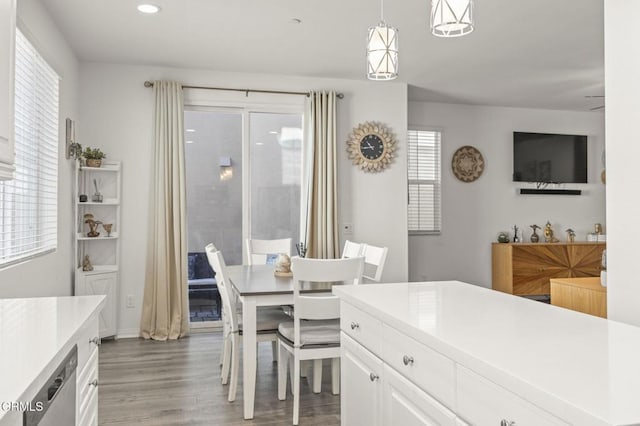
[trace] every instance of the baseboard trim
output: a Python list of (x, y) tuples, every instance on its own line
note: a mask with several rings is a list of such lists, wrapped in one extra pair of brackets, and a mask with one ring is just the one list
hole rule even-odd
[(124, 329), (118, 330), (117, 335), (116, 333), (116, 338), (136, 338), (140, 336), (140, 330), (138, 329), (131, 328), (129, 329)]

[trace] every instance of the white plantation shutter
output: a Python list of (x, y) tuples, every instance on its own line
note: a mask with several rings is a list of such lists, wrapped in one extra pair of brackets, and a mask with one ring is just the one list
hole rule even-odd
[(408, 229), (410, 234), (440, 234), (441, 228), (441, 131), (433, 130), (410, 130), (408, 132)]
[(21, 32), (17, 30), (16, 39), (15, 92), (15, 134), (16, 168), (14, 180), (0, 182), (0, 267), (22, 261), (33, 256), (55, 250), (57, 246), (57, 200), (59, 104), (59, 77), (24, 36)]

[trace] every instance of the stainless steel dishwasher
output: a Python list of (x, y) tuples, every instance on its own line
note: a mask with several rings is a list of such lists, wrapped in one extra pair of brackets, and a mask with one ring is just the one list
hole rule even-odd
[(75, 426), (76, 420), (76, 381), (77, 353), (77, 346), (74, 345), (72, 349), (58, 366), (50, 377), (31, 402), (30, 409), (24, 412), (23, 421), (23, 426)]

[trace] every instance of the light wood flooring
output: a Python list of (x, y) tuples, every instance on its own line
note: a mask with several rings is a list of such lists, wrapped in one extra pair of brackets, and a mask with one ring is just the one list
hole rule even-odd
[[(122, 339), (114, 341), (104, 341), (100, 349), (99, 425), (247, 425), (292, 425), (292, 397), (289, 389), (286, 401), (278, 401), (277, 396), (277, 364), (272, 361), (270, 343), (260, 343), (256, 388), (255, 416), (253, 420), (243, 421), (242, 374), (241, 370), (236, 402), (227, 402), (228, 385), (223, 386), (219, 380), (220, 370), (219, 361), (222, 341), (220, 332), (193, 334), (187, 338), (168, 342), (146, 341), (142, 339)], [(331, 395), (330, 368), (328, 362), (323, 369), (322, 394), (313, 394), (304, 378), (301, 382), (300, 425), (339, 425), (340, 397)]]

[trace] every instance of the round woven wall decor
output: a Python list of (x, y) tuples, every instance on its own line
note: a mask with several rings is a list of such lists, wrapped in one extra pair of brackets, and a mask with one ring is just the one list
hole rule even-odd
[(472, 182), (478, 179), (483, 174), (485, 163), (482, 155), (474, 146), (463, 146), (454, 153), (452, 160), (452, 170), (457, 179), (464, 182)]

